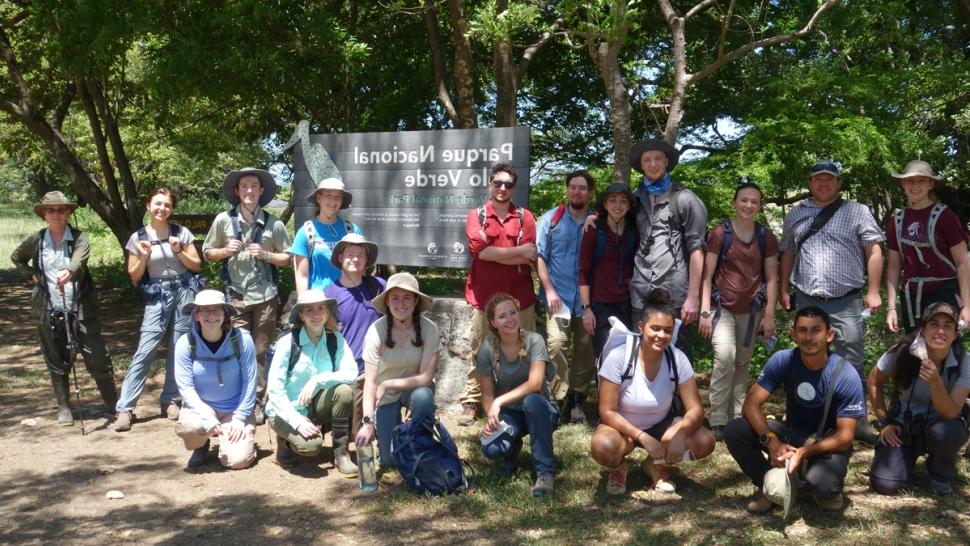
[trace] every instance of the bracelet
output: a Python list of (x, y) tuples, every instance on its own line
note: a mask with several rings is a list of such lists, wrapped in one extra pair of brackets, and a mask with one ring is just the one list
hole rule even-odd
[(894, 307), (889, 307), (888, 309), (887, 307), (887, 312), (890, 311), (896, 311), (896, 308)]
[(175, 252), (172, 253), (175, 255), (177, 255), (182, 253), (183, 251), (181, 248), (179, 251)]
[(638, 444), (639, 444), (639, 436), (646, 433), (642, 431), (641, 430), (635, 438), (635, 443)]

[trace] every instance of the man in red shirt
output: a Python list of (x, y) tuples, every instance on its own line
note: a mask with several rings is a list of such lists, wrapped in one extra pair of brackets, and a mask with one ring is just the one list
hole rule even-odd
[[(531, 212), (524, 208), (516, 207), (510, 200), (517, 181), (517, 170), (509, 164), (499, 163), (491, 169), (489, 190), (491, 198), (483, 206), (469, 211), (466, 220), (466, 235), (473, 260), (466, 279), (465, 298), (474, 309), (470, 340), (472, 356), (489, 331), (484, 310), (489, 300), (497, 292), (508, 293), (519, 301), (521, 328), (535, 332), (536, 326), (535, 294), (532, 277), (532, 266), (537, 257), (536, 240), (536, 221)], [(466, 380), (466, 391), (461, 400), (463, 411), (458, 425), (467, 426), (473, 423), (480, 407), (479, 379), (473, 365)]]

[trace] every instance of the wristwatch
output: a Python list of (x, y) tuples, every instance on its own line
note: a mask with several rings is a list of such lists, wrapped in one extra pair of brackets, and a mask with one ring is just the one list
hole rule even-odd
[(703, 310), (699, 313), (702, 318), (709, 318), (714, 314), (713, 310)]
[(874, 423), (875, 428), (880, 431), (888, 424), (886, 420), (884, 419), (877, 419)]
[(771, 438), (775, 438), (778, 436), (774, 432), (768, 431), (768, 432), (759, 436), (759, 443), (763, 446), (768, 446)]
[(370, 416), (364, 416), (362, 419), (362, 424), (366, 425), (370, 424), (371, 425), (375, 424), (373, 420)]
[(586, 310), (590, 310), (591, 308), (591, 304), (582, 304), (581, 306), (581, 310), (585, 311)]

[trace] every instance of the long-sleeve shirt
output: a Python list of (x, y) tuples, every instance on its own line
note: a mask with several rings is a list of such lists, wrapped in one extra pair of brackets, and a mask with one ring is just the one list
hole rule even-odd
[[(248, 332), (237, 329), (224, 337), (218, 349), (213, 353), (201, 335), (194, 320), (192, 330), (177, 341), (175, 351), (175, 378), (184, 405), (198, 414), (206, 431), (210, 430), (219, 423), (207, 408), (223, 413), (232, 412), (234, 421), (245, 423), (252, 413), (256, 395), (256, 358), (253, 341)], [(196, 358), (192, 359), (189, 336), (194, 336)], [(233, 346), (232, 335), (237, 335), (238, 359)]]
[(266, 408), (266, 414), (283, 420), (295, 429), (304, 422), (309, 410), (298, 402), (299, 394), (306, 385), (312, 382), (316, 385), (315, 392), (328, 389), (340, 384), (352, 384), (356, 379), (358, 371), (357, 363), (353, 353), (340, 333), (336, 332), (337, 349), (332, 362), (327, 345), (326, 334), (322, 335), (316, 345), (312, 343), (304, 328), (298, 333), (301, 353), (287, 377), (287, 370), (291, 353), (291, 332), (277, 340), (267, 382), (268, 402)]

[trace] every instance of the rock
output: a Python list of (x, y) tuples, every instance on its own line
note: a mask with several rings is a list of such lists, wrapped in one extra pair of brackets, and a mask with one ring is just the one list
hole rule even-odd
[(29, 418), (21, 421), (20, 424), (29, 427), (36, 427), (38, 424), (38, 419), (36, 418)]
[(125, 496), (121, 491), (117, 490), (111, 490), (106, 493), (106, 498), (112, 500), (123, 499)]

